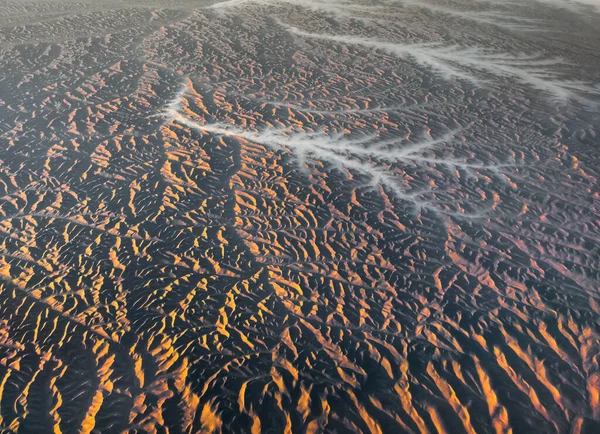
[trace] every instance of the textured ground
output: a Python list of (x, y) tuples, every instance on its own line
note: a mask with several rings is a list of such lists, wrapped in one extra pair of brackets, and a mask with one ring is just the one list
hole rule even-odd
[(213, 4), (194, 0), (0, 2), (0, 428), (7, 433), (219, 432), (234, 433), (445, 433), (600, 433), (600, 6), (594, 1), (401, 1), (235, 0)]

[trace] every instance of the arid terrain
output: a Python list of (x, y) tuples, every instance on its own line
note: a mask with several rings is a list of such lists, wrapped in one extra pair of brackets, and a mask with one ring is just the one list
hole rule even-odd
[(600, 433), (600, 0), (233, 0), (218, 2), (187, 0), (32, 0), (0, 0), (0, 432), (18, 433)]

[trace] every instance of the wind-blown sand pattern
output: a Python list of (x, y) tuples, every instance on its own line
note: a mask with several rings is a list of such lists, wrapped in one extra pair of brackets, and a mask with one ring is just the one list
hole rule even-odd
[(2, 432), (57, 433), (590, 433), (600, 432), (600, 74), (600, 15), (594, 0), (394, 1), (232, 0), (221, 2), (182, 0), (122, 1), (0, 1), (0, 427)]

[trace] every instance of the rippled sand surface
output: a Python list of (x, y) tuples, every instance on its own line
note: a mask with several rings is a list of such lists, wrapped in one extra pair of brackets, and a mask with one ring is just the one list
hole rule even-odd
[(420, 0), (231, 0), (218, 3), (187, 0), (116, 1), (0, 0), (0, 431), (17, 433), (600, 433), (600, 2), (596, 0)]

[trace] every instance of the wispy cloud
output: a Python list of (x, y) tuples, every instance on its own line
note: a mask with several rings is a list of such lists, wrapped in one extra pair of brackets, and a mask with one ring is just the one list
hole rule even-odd
[[(600, 11), (600, 0), (523, 0), (519, 1), (515, 0), (481, 0), (480, 3), (485, 3), (493, 7), (499, 6), (506, 7), (516, 6), (518, 7), (529, 6), (527, 7), (535, 6), (540, 4), (559, 9), (566, 9), (574, 12), (581, 13), (591, 9), (595, 9)], [(422, 7), (448, 9), (446, 7), (435, 4), (435, 2), (431, 2), (415, 0), (388, 0), (385, 4), (396, 4), (398, 3), (408, 5), (424, 5)], [(473, 2), (459, 2), (455, 4), (467, 6), (473, 4)]]
[(538, 3), (548, 5), (557, 8), (563, 9), (567, 9), (571, 11), (580, 13), (590, 9), (591, 8), (600, 11), (600, 0), (532, 0)]
[(361, 4), (356, 2), (341, 0), (320, 1), (316, 0), (229, 0), (216, 3), (207, 8), (220, 11), (233, 10), (250, 5), (275, 6), (299, 6), (314, 11), (345, 18), (364, 19), (366, 14), (374, 14), (389, 9), (384, 6), (376, 5), (370, 5), (366, 3)]
[(495, 5), (490, 5), (484, 10), (473, 10), (473, 6), (481, 5), (471, 3), (463, 4), (459, 3), (454, 7), (432, 3), (426, 1), (410, 0), (390, 0), (386, 4), (396, 5), (399, 4), (408, 9), (422, 9), (459, 19), (466, 20), (489, 26), (495, 26), (514, 31), (544, 31), (544, 27), (539, 19), (519, 16), (509, 10), (509, 6), (500, 2), (501, 7), (500, 11)]
[(542, 20), (538, 17), (525, 16), (519, 15), (519, 11), (524, 13), (528, 8), (538, 5), (559, 9), (563, 9), (580, 14), (595, 10), (600, 13), (600, 0), (482, 0), (478, 2), (458, 2), (438, 4), (434, 1), (422, 0), (383, 0), (373, 3), (364, 1), (336, 0), (321, 1), (315, 0), (226, 0), (209, 5), (209, 9), (222, 12), (236, 12), (248, 6), (295, 7), (300, 7), (328, 15), (337, 19), (358, 20), (369, 22), (395, 20), (409, 12), (421, 9), (427, 10), (458, 19), (470, 21), (488, 26), (493, 26), (514, 31), (530, 31), (541, 32), (548, 31)]
[[(469, 10), (472, 4), (460, 5), (460, 8), (453, 8), (449, 6), (432, 3), (420, 0), (390, 0), (376, 3), (339, 0), (318, 1), (314, 0), (228, 0), (208, 6), (214, 10), (235, 12), (247, 6), (277, 6), (300, 7), (334, 17), (338, 19), (350, 19), (368, 21), (374, 21), (389, 20), (393, 17), (399, 17), (417, 9), (425, 9), (456, 18), (518, 31), (542, 31), (543, 27), (538, 20), (530, 18), (516, 16), (509, 11), (510, 4), (500, 3), (504, 10)], [(547, 0), (558, 2), (559, 0)]]

